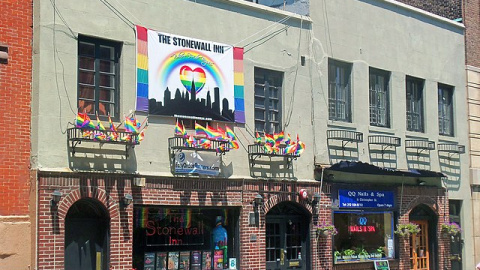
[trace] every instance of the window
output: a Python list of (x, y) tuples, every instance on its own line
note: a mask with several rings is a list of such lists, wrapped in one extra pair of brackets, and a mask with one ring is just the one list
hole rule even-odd
[(115, 118), (118, 117), (119, 81), (119, 70), (120, 44), (113, 42), (99, 39), (84, 37), (80, 36), (78, 46), (78, 110), (81, 112), (86, 112), (91, 115), (105, 116), (109, 115)]
[(283, 73), (281, 72), (259, 68), (255, 68), (255, 110), (255, 130), (259, 132), (273, 133), (277, 133), (281, 131), (281, 92), (283, 80)]
[(438, 108), (439, 134), (441, 135), (454, 136), (453, 127), (453, 87), (445, 85), (439, 84), (438, 87)]
[(370, 68), (369, 83), (369, 89), (370, 111), (370, 124), (374, 126), (387, 127), (390, 125), (389, 120), (389, 86), (390, 73), (388, 72), (376, 69)]
[(423, 108), (423, 94), (424, 80), (407, 76), (406, 81), (406, 101), (407, 123), (407, 130), (411, 131), (422, 132), (424, 131)]
[(393, 223), (393, 212), (355, 212), (343, 211), (334, 213), (334, 224), (339, 233), (334, 237), (334, 255), (337, 262), (348, 261), (354, 261), (363, 259), (394, 258), (393, 232), (394, 228)]
[(351, 93), (350, 84), (351, 68), (351, 64), (341, 62), (333, 60), (329, 60), (329, 68), (328, 72), (329, 80), (329, 90), (328, 94), (329, 102), (329, 120), (336, 120), (340, 121), (351, 122)]

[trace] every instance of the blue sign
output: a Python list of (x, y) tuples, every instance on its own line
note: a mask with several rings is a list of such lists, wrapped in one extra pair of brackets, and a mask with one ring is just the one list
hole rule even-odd
[(394, 208), (394, 191), (357, 190), (339, 190), (339, 207), (342, 208)]

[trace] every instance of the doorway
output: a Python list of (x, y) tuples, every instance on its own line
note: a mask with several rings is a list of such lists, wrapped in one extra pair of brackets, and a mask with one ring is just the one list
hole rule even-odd
[(276, 206), (269, 211), (266, 216), (266, 270), (281, 270), (294, 269), (305, 270), (310, 269), (310, 250), (309, 231), (310, 215), (302, 206), (289, 202), (284, 202)]
[(410, 235), (410, 260), (411, 270), (434, 270), (438, 269), (437, 255), (438, 253), (438, 245), (436, 236), (438, 216), (427, 206), (422, 204), (414, 208), (411, 212), (409, 216), (410, 221), (418, 225), (420, 229), (419, 233)]
[(108, 270), (108, 254), (110, 227), (108, 213), (101, 203), (93, 199), (87, 198), (78, 201), (71, 206), (65, 218), (65, 270)]

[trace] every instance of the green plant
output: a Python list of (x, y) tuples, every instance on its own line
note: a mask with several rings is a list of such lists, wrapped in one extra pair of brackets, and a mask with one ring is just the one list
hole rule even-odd
[(449, 222), (441, 224), (441, 229), (442, 233), (447, 234), (453, 236), (457, 235), (457, 234), (461, 233), (461, 229), (459, 225), (457, 223), (453, 222)]
[(339, 251), (334, 251), (334, 257), (338, 258), (341, 257), (341, 252)]
[(404, 224), (399, 224), (397, 225), (397, 229), (393, 232), (396, 234), (402, 237), (407, 237), (411, 234), (415, 234), (420, 232), (420, 228), (419, 228), (418, 224), (412, 223), (406, 223)]
[(357, 254), (361, 256), (369, 256), (369, 254), (364, 248), (360, 248), (362, 249), (357, 250)]
[(382, 255), (385, 254), (385, 247), (383, 246), (379, 246), (376, 250), (376, 252)]
[(349, 249), (345, 249), (347, 250), (343, 250), (343, 255), (346, 256), (351, 256), (355, 255), (355, 250)]

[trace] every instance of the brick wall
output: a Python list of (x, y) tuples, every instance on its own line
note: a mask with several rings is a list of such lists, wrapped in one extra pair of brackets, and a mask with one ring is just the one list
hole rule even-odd
[(444, 17), (448, 18), (454, 20), (452, 19), (462, 18), (462, 5), (461, 0), (396, 0), (406, 4), (435, 14)]
[(466, 59), (467, 65), (475, 66), (476, 67), (480, 67), (480, 18), (479, 14), (480, 10), (480, 0), (464, 0), (464, 23), (466, 27), (465, 31), (466, 39)]
[(3, 138), (0, 142), (0, 198), (0, 216), (21, 215), (28, 215), (29, 193), (30, 124), (30, 113), (32, 69), (32, 22), (33, 16), (32, 1), (12, 0), (3, 0), (1, 4), (0, 27), (0, 47), (8, 46), (8, 63), (0, 63), (0, 132)]

